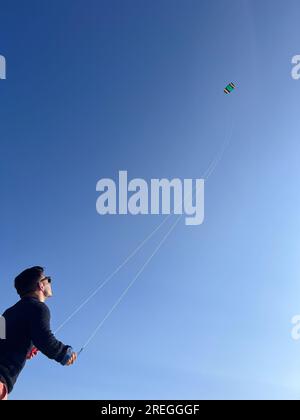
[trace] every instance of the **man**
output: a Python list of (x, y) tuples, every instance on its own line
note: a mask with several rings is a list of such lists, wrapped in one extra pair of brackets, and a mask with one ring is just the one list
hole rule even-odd
[(39, 350), (50, 359), (52, 359), (64, 366), (70, 366), (76, 361), (77, 355), (70, 346), (66, 346), (55, 338), (50, 328), (50, 313), (49, 309), (44, 302), (52, 296), (51, 278), (46, 276), (42, 267), (36, 266), (26, 270), (16, 277), (15, 282), (15, 287), (21, 299), (17, 304), (4, 312), (3, 316), (5, 320), (6, 335), (6, 339), (0, 339), (0, 400), (5, 400), (12, 391), (18, 377), (24, 367), (27, 360), (35, 356)]

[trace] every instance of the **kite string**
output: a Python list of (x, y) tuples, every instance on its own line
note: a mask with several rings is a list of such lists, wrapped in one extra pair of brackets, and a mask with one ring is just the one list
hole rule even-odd
[[(154, 257), (168, 238), (179, 222), (183, 216), (181, 214), (171, 226), (158, 245), (150, 256), (127, 287), (122, 293), (115, 303), (105, 316), (96, 327), (86, 342), (82, 347), (78, 353), (79, 356), (92, 341), (96, 336), (105, 323), (106, 321), (120, 304), (127, 294), (131, 288), (135, 283), (150, 263)], [(224, 142), (221, 150), (216, 157), (209, 166), (207, 170), (204, 175), (207, 180), (213, 173), (220, 162), (229, 144), (233, 134), (233, 122), (228, 136)], [(193, 195), (193, 189), (191, 193)]]
[[(150, 239), (154, 236), (156, 232), (160, 230), (163, 225), (169, 220), (172, 215), (171, 213), (139, 244), (136, 248), (117, 268), (98, 286), (96, 288), (66, 319), (55, 331), (55, 335), (82, 309), (89, 303), (92, 299), (111, 279), (137, 254), (139, 250), (143, 248)], [(214, 157), (210, 163), (203, 176), (206, 177), (206, 173), (210, 174), (209, 173), (211, 169), (213, 170), (216, 165), (215, 164), (216, 157)]]
[(160, 249), (163, 244), (175, 228), (179, 222), (182, 216), (179, 216), (176, 221), (171, 227), (155, 249), (154, 251), (143, 265), (130, 283), (120, 296), (118, 299), (106, 315), (97, 326), (87, 341), (82, 347), (79, 354), (86, 348), (95, 337), (106, 321), (122, 301), (128, 292), (137, 280)]
[[(164, 224), (168, 221), (172, 214), (170, 214), (152, 231), (122, 263), (105, 279), (103, 283), (98, 286), (66, 319), (56, 330), (55, 333), (59, 332), (77, 313), (87, 305), (90, 301), (110, 280), (137, 254), (139, 250), (143, 248), (146, 244)], [(231, 136), (230, 135), (228, 141), (223, 142), (222, 150), (213, 158), (203, 176), (204, 179), (208, 179), (214, 171), (221, 159), (230, 141)], [(233, 119), (232, 121), (232, 131), (233, 129)]]
[(170, 215), (162, 221), (136, 248), (102, 283), (79, 305), (68, 317), (56, 330), (55, 333), (56, 333), (62, 329), (80, 310), (87, 305), (90, 301), (108, 282), (127, 264), (138, 252), (155, 234), (167, 221)]

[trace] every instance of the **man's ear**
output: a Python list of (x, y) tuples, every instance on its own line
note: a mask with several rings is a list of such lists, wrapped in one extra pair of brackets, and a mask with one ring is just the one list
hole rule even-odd
[(42, 292), (44, 291), (44, 286), (42, 282), (39, 282), (37, 286), (39, 291), (43, 291)]

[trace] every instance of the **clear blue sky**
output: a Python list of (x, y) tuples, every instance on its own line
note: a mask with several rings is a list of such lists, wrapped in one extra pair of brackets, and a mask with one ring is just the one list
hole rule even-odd
[[(300, 313), (300, 273), (299, 126), (300, 82), (291, 78), (291, 57), (300, 53), (299, 0), (245, 0), (52, 0), (0, 1), (0, 53), (7, 58), (7, 81), (0, 81), (0, 168), (1, 218), (0, 311), (15, 303), (17, 297), (12, 286), (14, 276), (28, 266), (43, 265), (53, 277), (55, 296), (50, 303), (54, 330), (98, 284), (117, 267), (162, 220), (163, 216), (120, 216), (102, 217), (96, 214), (96, 183), (101, 177), (117, 178), (118, 170), (128, 170), (130, 178), (200, 178), (222, 146), (228, 127), (234, 126), (231, 142), (217, 168), (206, 184), (205, 223), (200, 227), (186, 227), (182, 221), (74, 367), (65, 369), (41, 356), (27, 364), (12, 395), (12, 399), (48, 399), (253, 398), (300, 398), (300, 343), (290, 340), (291, 316)], [(79, 349), (151, 253), (169, 226), (169, 222), (115, 278), (58, 334), (61, 340)], [(230, 97), (223, 94), (223, 88), (231, 80), (239, 87)]]

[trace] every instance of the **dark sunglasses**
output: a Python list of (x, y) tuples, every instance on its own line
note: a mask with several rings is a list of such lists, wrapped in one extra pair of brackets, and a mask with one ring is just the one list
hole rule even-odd
[(48, 277), (45, 277), (40, 280), (41, 282), (47, 280), (50, 285), (52, 281), (52, 278), (47, 276)]

